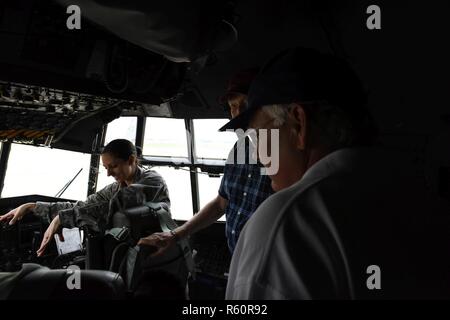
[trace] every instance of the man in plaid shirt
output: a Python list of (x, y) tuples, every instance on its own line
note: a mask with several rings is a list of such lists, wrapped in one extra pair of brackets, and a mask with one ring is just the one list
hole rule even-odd
[[(187, 237), (217, 221), (222, 215), (226, 214), (226, 233), (229, 249), (232, 254), (240, 233), (247, 220), (264, 200), (273, 193), (269, 176), (261, 174), (262, 165), (254, 164), (250, 161), (249, 152), (246, 152), (245, 162), (240, 159), (241, 150), (249, 150), (249, 139), (238, 135), (239, 139), (231, 151), (224, 169), (224, 173), (217, 196), (207, 204), (185, 224), (169, 232), (156, 233), (140, 240), (139, 244), (154, 246), (159, 249), (153, 255), (159, 255), (178, 240)], [(251, 82), (257, 73), (258, 69), (248, 69), (237, 73), (229, 82), (226, 94), (220, 98), (221, 103), (228, 105), (232, 119), (237, 116), (247, 107), (247, 93)]]

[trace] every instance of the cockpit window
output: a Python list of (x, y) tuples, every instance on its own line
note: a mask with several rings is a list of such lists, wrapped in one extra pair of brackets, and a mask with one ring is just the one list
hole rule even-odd
[(105, 145), (111, 141), (115, 139), (126, 139), (134, 143), (136, 139), (137, 117), (121, 117), (116, 119), (109, 123), (107, 127), (105, 141)]
[(149, 156), (185, 157), (186, 159), (188, 157), (187, 138), (184, 119), (181, 119), (148, 117), (146, 120), (145, 133), (143, 147), (143, 154)]
[(228, 119), (196, 119), (192, 121), (194, 123), (196, 154), (197, 158), (218, 159), (227, 159), (229, 151), (230, 151), (237, 139), (236, 133), (230, 132), (219, 132), (218, 129), (228, 122)]
[(180, 168), (176, 169), (172, 167), (164, 166), (156, 166), (152, 168), (162, 175), (168, 187), (171, 204), (171, 214), (173, 219), (180, 220), (189, 220), (193, 215), (193, 210), (190, 179), (190, 173), (188, 168)]
[(61, 198), (74, 199), (85, 199), (87, 195), (87, 191), (90, 161), (90, 154), (48, 148), (16, 144), (12, 144), (8, 162), (3, 191), (1, 197), (7, 197), (20, 196), (26, 194), (36, 194), (54, 197), (63, 189), (65, 185), (75, 177), (80, 170), (82, 170), (62, 195)]
[[(173, 218), (179, 220), (189, 220), (193, 214), (193, 206), (191, 176), (190, 170), (194, 170), (198, 180), (196, 193), (199, 198), (199, 208), (203, 207), (217, 196), (222, 176), (220, 168), (224, 165), (230, 151), (237, 140), (236, 134), (231, 132), (220, 132), (218, 131), (229, 119), (195, 119), (187, 122), (183, 119), (148, 117), (145, 120), (143, 147), (144, 162), (160, 173), (166, 181), (171, 199), (171, 213)], [(125, 138), (135, 142), (137, 122), (135, 117), (122, 117), (110, 123), (107, 130), (106, 143), (115, 138)], [(100, 163), (97, 185), (97, 191), (114, 181), (113, 177), (108, 177), (104, 168)], [(193, 163), (188, 152), (190, 138), (195, 139), (192, 144), (195, 149), (195, 156)], [(190, 135), (186, 129), (186, 125), (194, 128), (194, 136)], [(224, 221), (225, 216), (219, 220)], [(211, 175), (207, 174), (210, 169)]]

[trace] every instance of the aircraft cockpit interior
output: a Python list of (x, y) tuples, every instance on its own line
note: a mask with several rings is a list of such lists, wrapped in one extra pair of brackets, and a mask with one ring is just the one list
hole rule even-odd
[[(151, 1), (49, 0), (2, 0), (0, 4), (0, 216), (8, 217), (0, 221), (0, 299), (161, 299), (190, 300), (324, 298), (379, 298), (384, 296), (360, 294), (360, 287), (338, 296), (305, 288), (316, 280), (315, 274), (306, 280), (304, 291), (294, 279), (282, 285), (282, 290), (257, 295), (262, 282), (269, 287), (290, 278), (289, 274), (274, 275), (270, 267), (284, 271), (282, 264), (295, 250), (281, 249), (272, 256), (268, 254), (286, 242), (301, 251), (316, 248), (342, 253), (357, 256), (357, 241), (348, 240), (364, 233), (342, 226), (367, 222), (346, 216), (324, 237), (340, 238), (330, 246), (294, 237), (297, 222), (306, 235), (329, 222), (295, 218), (286, 225), (286, 239), (262, 227), (260, 245), (250, 241), (253, 229), (270, 221), (251, 216), (258, 207), (283, 212), (291, 201), (281, 200), (296, 184), (280, 191), (275, 179), (266, 179), (267, 189), (252, 189), (246, 184), (254, 175), (238, 166), (227, 167), (230, 156), (242, 138), (235, 132), (218, 130), (234, 121), (232, 98), (249, 95), (248, 110), (253, 110), (259, 97), (273, 89), (274, 94), (289, 96), (289, 84), (279, 88), (264, 77), (278, 61), (280, 51), (299, 46), (314, 49), (349, 62), (363, 83), (367, 104), (378, 129), (378, 145), (404, 156), (403, 167), (411, 168), (410, 176), (421, 183), (439, 205), (447, 208), (450, 203), (450, 114), (446, 105), (449, 49), (434, 38), (445, 19), (448, 3), (425, 7), (409, 2), (332, 1), (180, 0)], [(320, 290), (328, 288), (327, 280), (337, 285), (342, 273), (324, 272), (342, 263), (332, 252), (321, 267), (308, 264), (302, 272), (317, 271)], [(252, 289), (237, 291), (253, 259), (269, 276)], [(241, 70), (256, 70), (254, 84), (232, 81)], [(319, 86), (327, 87), (331, 68), (323, 67), (323, 75), (317, 75)], [(252, 209), (236, 207), (230, 197), (249, 200)], [(308, 172), (299, 180), (294, 169), (283, 176), (285, 180), (306, 181)], [(123, 157), (117, 148), (117, 140), (131, 150)], [(370, 207), (383, 208), (374, 190)], [(440, 219), (450, 221), (449, 211), (439, 211)], [(339, 80), (328, 85), (339, 91), (344, 91)], [(269, 227), (282, 226), (283, 220), (276, 218)], [(375, 170), (366, 169), (369, 179), (376, 179)], [(278, 203), (269, 207), (268, 200), (276, 196)], [(311, 254), (310, 261), (326, 256)], [(338, 183), (329, 189), (342, 192)], [(217, 213), (206, 218), (201, 217), (212, 210)], [(264, 172), (259, 158), (256, 170)], [(225, 174), (236, 179), (226, 183)], [(449, 239), (445, 233), (440, 233), (444, 242)]]

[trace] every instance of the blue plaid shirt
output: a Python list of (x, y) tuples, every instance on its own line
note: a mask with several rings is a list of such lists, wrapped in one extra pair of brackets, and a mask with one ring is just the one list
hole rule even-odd
[[(225, 164), (224, 173), (219, 190), (219, 195), (228, 200), (228, 204), (225, 210), (226, 218), (226, 235), (230, 251), (233, 252), (238, 240), (239, 235), (243, 227), (252, 214), (265, 199), (273, 193), (269, 176), (265, 175), (261, 175), (261, 166), (256, 164), (227, 164)], [(238, 143), (237, 142), (233, 148), (230, 154), (235, 154)], [(248, 163), (248, 157), (246, 157), (246, 163)], [(246, 143), (248, 146), (248, 140), (246, 139)]]

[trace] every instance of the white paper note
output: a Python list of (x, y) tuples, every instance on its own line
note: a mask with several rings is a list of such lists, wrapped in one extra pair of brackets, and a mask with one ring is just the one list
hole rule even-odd
[(71, 229), (63, 228), (62, 232), (64, 239), (64, 241), (60, 241), (59, 236), (56, 234), (54, 235), (59, 255), (66, 254), (72, 252), (77, 251), (82, 249), (82, 244), (80, 232), (79, 228), (73, 228)]

